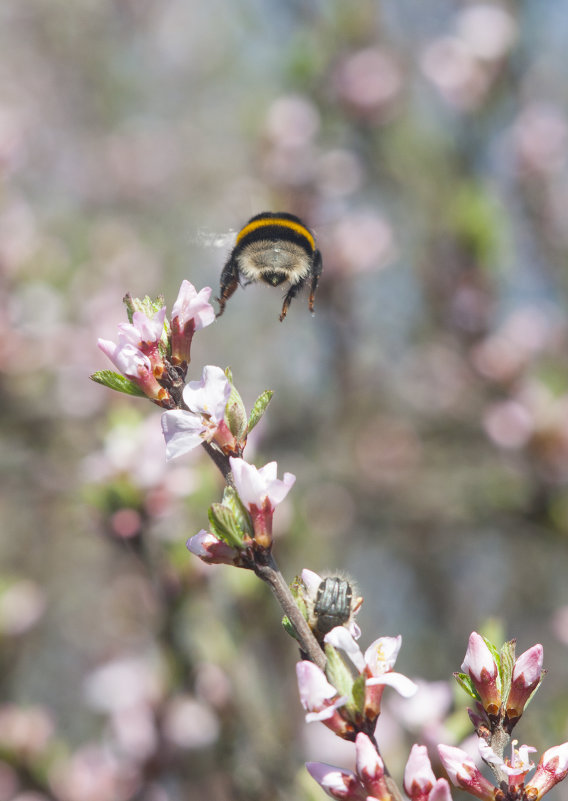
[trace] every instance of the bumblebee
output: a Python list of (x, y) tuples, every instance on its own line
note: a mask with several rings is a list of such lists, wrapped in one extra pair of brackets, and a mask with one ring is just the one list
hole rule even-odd
[(236, 243), (221, 274), (218, 318), (223, 314), (226, 303), (236, 290), (239, 284), (246, 285), (260, 280), (272, 286), (278, 286), (287, 281), (290, 286), (286, 293), (279, 319), (284, 321), (291, 301), (310, 280), (311, 286), (308, 304), (310, 312), (314, 311), (314, 296), (322, 269), (321, 253), (316, 249), (314, 235), (295, 214), (264, 212), (251, 218), (237, 235)]

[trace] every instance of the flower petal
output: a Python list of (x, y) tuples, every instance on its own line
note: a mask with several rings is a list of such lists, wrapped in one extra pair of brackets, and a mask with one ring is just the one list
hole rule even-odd
[(208, 365), (203, 368), (201, 381), (190, 381), (183, 390), (183, 398), (186, 404), (192, 412), (210, 415), (213, 422), (218, 423), (224, 419), (225, 410), (231, 391), (231, 385), (224, 372), (219, 366)]
[(203, 435), (206, 431), (200, 416), (183, 410), (174, 410), (163, 413), (161, 419), (162, 429), (166, 443), (166, 457), (167, 461), (181, 456), (200, 445), (203, 441)]
[(360, 673), (365, 669), (365, 661), (361, 650), (347, 629), (342, 626), (337, 626), (325, 635), (324, 641), (336, 648), (343, 650), (353, 663)]
[(384, 685), (391, 686), (402, 696), (406, 698), (411, 697), (415, 694), (418, 688), (416, 684), (410, 679), (402, 674), (391, 671), (376, 677), (366, 679), (366, 686)]

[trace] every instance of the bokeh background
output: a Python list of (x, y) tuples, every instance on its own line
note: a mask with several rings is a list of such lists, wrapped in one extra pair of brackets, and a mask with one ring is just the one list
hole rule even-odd
[(359, 616), (364, 646), (381, 634), (403, 634), (400, 670), (427, 682), (416, 703), (385, 700), (380, 743), (399, 777), (412, 741), (460, 743), (468, 734), (465, 698), (449, 688), (473, 628), (518, 640), (519, 652), (542, 641), (549, 674), (517, 736), (541, 750), (568, 739), (568, 338), (566, 313), (568, 237), (567, 3), (559, 1), (372, 0), (3, 0), (0, 6), (0, 348), (1, 390), (0, 613), (0, 801), (268, 801), (316, 801), (324, 796), (302, 767), (307, 758), (349, 766), (353, 753), (319, 726), (305, 727), (294, 681), (295, 647), (280, 626), (280, 613), (267, 589), (245, 571), (204, 565), (185, 551), (185, 539), (207, 524), (207, 505), (221, 497), (220, 477), (202, 452), (166, 467), (157, 408), (90, 383), (89, 373), (109, 366), (95, 344), (98, 336), (112, 339), (123, 317), (122, 295), (163, 293), (171, 306), (182, 278), (215, 288), (235, 229), (263, 209), (298, 213), (316, 232), (325, 265), (313, 318), (302, 295), (281, 325), (279, 291), (255, 285), (236, 292), (221, 319), (195, 337), (191, 377), (199, 379), (203, 364), (229, 365), (248, 407), (269, 387), (277, 394), (246, 452), (259, 465), (273, 459), (299, 479), (277, 516), (277, 557), (289, 580), (303, 568), (348, 572), (366, 599)]

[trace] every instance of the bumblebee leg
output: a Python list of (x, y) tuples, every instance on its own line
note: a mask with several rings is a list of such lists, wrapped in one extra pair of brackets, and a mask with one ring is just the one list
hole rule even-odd
[(312, 278), (311, 289), (308, 303), (310, 312), (314, 313), (314, 298), (318, 283), (323, 267), (321, 254), (319, 250), (316, 250), (314, 256), (312, 268)]
[(216, 299), (219, 304), (219, 310), (216, 317), (219, 317), (223, 314), (227, 300), (231, 297), (238, 287), (238, 276), (232, 259), (230, 258), (223, 269), (220, 280), (220, 296)]
[(288, 308), (292, 300), (298, 293), (301, 290), (305, 283), (305, 278), (297, 283), (293, 284), (288, 291), (285, 296), (283, 304), (281, 313), (279, 319), (281, 323), (286, 316)]

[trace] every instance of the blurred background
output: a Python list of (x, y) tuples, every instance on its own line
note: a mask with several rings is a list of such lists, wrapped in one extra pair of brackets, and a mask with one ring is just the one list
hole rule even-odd
[(417, 700), (403, 704), (386, 691), (380, 741), (393, 773), (400, 777), (412, 741), (461, 743), (468, 733), (466, 698), (447, 683), (461, 663), (471, 629), (518, 640), (518, 653), (542, 641), (549, 674), (517, 736), (542, 750), (568, 739), (568, 487), (568, 232), (567, 3), (538, 1), (280, 0), (4, 0), (0, 6), (0, 368), (1, 372), (0, 629), (0, 801), (315, 801), (324, 797), (302, 766), (307, 758), (350, 766), (353, 752), (319, 725), (305, 726), (295, 684), (296, 647), (280, 627), (280, 612), (266, 588), (244, 570), (205, 566), (185, 550), (185, 540), (207, 524), (207, 506), (221, 496), (220, 477), (201, 451), (166, 467), (157, 408), (90, 383), (88, 374), (110, 366), (96, 347), (97, 336), (114, 339), (125, 293), (163, 295), (171, 308), (182, 278), (215, 290), (231, 244), (227, 234), (264, 209), (293, 211), (314, 228), (325, 266), (312, 318), (303, 294), (280, 325), (280, 291), (257, 285), (236, 291), (221, 319), (195, 337), (191, 378), (206, 364), (229, 365), (247, 406), (267, 387), (276, 394), (245, 455), (259, 466), (273, 459), (299, 479), (277, 515), (276, 555), (288, 580), (305, 568), (348, 572), (366, 600), (359, 615), (363, 648), (380, 635), (403, 634), (399, 670), (425, 682)]

